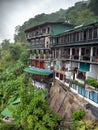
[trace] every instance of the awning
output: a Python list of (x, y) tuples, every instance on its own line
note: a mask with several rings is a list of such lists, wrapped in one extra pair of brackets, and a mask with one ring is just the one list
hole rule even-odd
[(7, 106), (1, 113), (1, 115), (8, 117), (12, 117), (12, 113), (8, 108)]
[(83, 63), (81, 62), (79, 66), (79, 69), (77, 70), (84, 72), (86, 72), (90, 71), (90, 64), (88, 63)]
[(17, 104), (21, 103), (20, 102), (20, 98), (17, 98), (17, 99), (9, 104), (1, 113), (1, 115), (5, 116), (6, 117), (13, 117), (12, 115), (12, 111), (8, 108), (13, 108), (15, 111)]
[(49, 70), (36, 68), (35, 67), (31, 67), (29, 68), (25, 68), (24, 71), (30, 73), (39, 75), (43, 75), (47, 76), (53, 73), (53, 72)]

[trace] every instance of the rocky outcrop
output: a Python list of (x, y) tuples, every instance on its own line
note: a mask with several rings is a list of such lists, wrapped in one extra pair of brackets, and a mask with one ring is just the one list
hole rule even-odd
[(84, 109), (86, 113), (86, 114), (85, 118), (87, 119), (91, 119), (91, 120), (95, 119), (94, 115), (91, 112), (91, 111), (85, 108), (85, 104), (87, 104), (87, 100), (86, 102), (83, 98), (81, 98), (76, 94), (67, 89), (65, 86), (58, 81), (56, 80), (54, 85), (51, 87), (49, 95), (50, 97), (50, 107), (54, 112), (58, 113), (61, 117), (61, 118), (66, 119), (72, 119), (72, 114), (74, 111), (78, 111), (80, 109)]

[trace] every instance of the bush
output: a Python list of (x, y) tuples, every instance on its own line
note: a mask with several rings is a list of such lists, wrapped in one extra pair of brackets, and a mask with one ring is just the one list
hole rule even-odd
[(87, 80), (87, 84), (93, 86), (93, 87), (97, 87), (98, 89), (98, 81), (93, 79), (94, 78), (90, 78), (90, 76)]
[(85, 115), (85, 111), (81, 109), (78, 111), (73, 112), (72, 117), (74, 121), (80, 121)]
[(5, 124), (7, 123), (4, 123), (0, 124), (0, 130), (21, 130), (23, 129), (17, 128), (18, 127), (13, 124), (7, 124), (9, 123)]

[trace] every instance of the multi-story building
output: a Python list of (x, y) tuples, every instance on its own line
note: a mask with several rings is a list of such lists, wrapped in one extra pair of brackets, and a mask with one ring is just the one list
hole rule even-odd
[(33, 84), (37, 84), (34, 86), (40, 87), (42, 87), (41, 88), (46, 86), (53, 81), (53, 63), (52, 65), (53, 56), (51, 50), (51, 36), (56, 35), (66, 30), (74, 28), (73, 27), (73, 25), (67, 23), (59, 22), (47, 22), (33, 27), (29, 29), (25, 30), (26, 36), (27, 39), (30, 44), (29, 48), (30, 52), (30, 58), (31, 64), (29, 69), (25, 69), (25, 71), (29, 72), (32, 71), (33, 75), (34, 76), (32, 76), (35, 83)]
[[(67, 86), (73, 91), (82, 97), (83, 97), (91, 103), (98, 107), (98, 22), (91, 23), (86, 25), (75, 26), (75, 27), (68, 23), (66, 24), (59, 22), (49, 22), (42, 24), (29, 29), (25, 31), (27, 39), (30, 43), (30, 47), (31, 55), (30, 53), (31, 67), (33, 67), (47, 70), (49, 71), (49, 75), (44, 77), (44, 82), (49, 82), (51, 75), (51, 73), (53, 77), (53, 72), (55, 72), (54, 77), (60, 82), (61, 82)], [(42, 79), (41, 75), (35, 75), (34, 78), (38, 79)]]
[(96, 106), (98, 107), (98, 22), (94, 22), (87, 25), (83, 25), (77, 26), (72, 29), (68, 30), (64, 32), (54, 36), (52, 39), (53, 39), (53, 43), (51, 47), (54, 53), (54, 62), (55, 74), (55, 78), (57, 79), (64, 84), (72, 88), (70, 89), (86, 99), (87, 100), (92, 103)]

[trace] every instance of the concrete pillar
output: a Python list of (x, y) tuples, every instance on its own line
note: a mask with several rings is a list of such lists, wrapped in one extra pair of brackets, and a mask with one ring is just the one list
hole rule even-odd
[(93, 47), (91, 47), (90, 56), (90, 62), (92, 62), (93, 58)]
[(60, 60), (61, 56), (61, 49), (59, 49), (59, 56), (58, 56)]
[(54, 57), (56, 60), (56, 48), (55, 51), (55, 57)]
[(79, 60), (81, 60), (81, 47), (79, 47)]
[(72, 48), (70, 48), (70, 60), (72, 56)]

